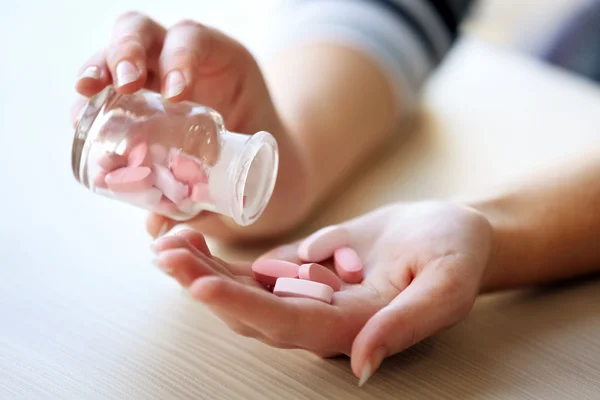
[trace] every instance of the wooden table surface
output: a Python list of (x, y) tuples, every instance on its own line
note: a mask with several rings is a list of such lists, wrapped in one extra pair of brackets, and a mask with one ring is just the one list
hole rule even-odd
[[(151, 266), (150, 240), (143, 230), (144, 213), (89, 193), (75, 184), (69, 170), (70, 135), (66, 116), (59, 129), (47, 121), (56, 121), (56, 113), (67, 113), (52, 106), (52, 96), (15, 91), (16, 101), (3, 100), (0, 132), (3, 224), (0, 233), (0, 400), (35, 399), (401, 399), (600, 399), (600, 282), (592, 280), (551, 288), (506, 293), (480, 298), (468, 319), (450, 330), (385, 361), (379, 372), (360, 390), (345, 358), (322, 360), (303, 352), (271, 349), (253, 340), (237, 337), (201, 307), (183, 296), (175, 283)], [(353, 189), (341, 194), (308, 229), (353, 216), (390, 201), (472, 194), (600, 145), (600, 90), (583, 80), (466, 38), (427, 87), (420, 112), (405, 144), (379, 156), (375, 166), (362, 175)], [(24, 67), (33, 83), (41, 85), (53, 76), (30, 64)], [(254, 252), (219, 248), (213, 243), (213, 248), (225, 258), (250, 257)], [(59, 106), (66, 100), (57, 92)]]

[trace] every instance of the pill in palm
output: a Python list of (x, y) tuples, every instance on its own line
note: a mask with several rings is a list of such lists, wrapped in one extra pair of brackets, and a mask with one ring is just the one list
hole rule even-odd
[(172, 151), (170, 157), (170, 168), (175, 178), (180, 181), (191, 185), (202, 182), (206, 183), (207, 181), (205, 172), (201, 163), (198, 162), (191, 157), (183, 153), (176, 151)]
[(272, 259), (263, 259), (255, 261), (252, 266), (253, 276), (255, 280), (265, 285), (274, 285), (278, 278), (297, 278), (299, 266), (293, 263), (285, 261)]
[(282, 277), (277, 279), (273, 291), (274, 294), (280, 297), (289, 297), (304, 298), (321, 301), (327, 303), (331, 303), (334, 291), (330, 286), (314, 281)]
[(119, 168), (127, 166), (127, 158), (119, 154), (115, 153), (104, 153), (98, 157), (97, 161), (97, 165), (105, 171), (112, 171)]
[(347, 246), (349, 240), (347, 230), (339, 226), (330, 226), (321, 229), (304, 239), (298, 248), (297, 255), (301, 260), (309, 262), (320, 262), (331, 257), (336, 249), (342, 247)]
[(361, 259), (353, 248), (349, 247), (342, 247), (334, 250), (334, 263), (336, 271), (342, 280), (348, 283), (360, 283), (363, 279), (363, 265)]
[(131, 149), (128, 154), (127, 163), (129, 167), (150, 166), (152, 158), (150, 153), (148, 144), (145, 142), (140, 142)]
[(175, 179), (167, 167), (156, 164), (155, 163), (152, 167), (156, 175), (156, 180), (155, 185), (164, 195), (166, 197), (174, 203), (177, 204), (181, 203), (188, 195), (188, 186)]
[(329, 269), (319, 264), (313, 263), (301, 265), (298, 272), (298, 276), (300, 279), (313, 281), (314, 282), (318, 282), (329, 286), (335, 291), (339, 291), (341, 287), (341, 282), (337, 275)]
[(150, 188), (154, 185), (155, 179), (154, 175), (151, 169), (147, 167), (123, 167), (110, 172), (105, 176), (105, 183), (109, 189), (115, 192), (130, 192), (141, 191)]

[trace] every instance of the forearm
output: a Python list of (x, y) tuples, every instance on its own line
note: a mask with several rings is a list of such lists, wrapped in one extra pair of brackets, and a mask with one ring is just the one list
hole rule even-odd
[(309, 167), (310, 192), (315, 195), (314, 201), (350, 172), (355, 170), (368, 155), (381, 146), (397, 126), (398, 118), (403, 112), (403, 105), (398, 102), (393, 93), (393, 86), (378, 66), (364, 54), (350, 48), (326, 43), (314, 43), (303, 46), (294, 46), (281, 53), (268, 64), (266, 72), (269, 79), (275, 104), (286, 128)]
[(542, 284), (583, 276), (600, 270), (600, 150), (589, 156), (581, 159), (569, 169), (558, 168), (545, 174), (542, 179), (525, 182), (499, 197), (471, 204), (488, 218), (492, 224), (494, 235), (491, 257), (482, 284), (482, 292)]
[(274, 101), (283, 121), (310, 168), (311, 193), (317, 201), (352, 172), (358, 170), (375, 150), (383, 146), (386, 139), (395, 140), (390, 135), (402, 135), (402, 119), (411, 112), (421, 87), (445, 56), (457, 35), (457, 28), (464, 17), (471, 0), (409, 2), (401, 0), (360, 0), (344, 2), (333, 0), (301, 0), (288, 3), (274, 19), (280, 23), (273, 33), (281, 49), (264, 67)]

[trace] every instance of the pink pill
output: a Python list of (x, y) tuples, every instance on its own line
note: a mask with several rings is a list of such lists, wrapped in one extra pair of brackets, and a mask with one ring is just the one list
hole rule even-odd
[(318, 282), (329, 286), (335, 291), (339, 291), (341, 287), (341, 282), (339, 278), (329, 269), (319, 264), (313, 263), (301, 265), (298, 271), (298, 276), (300, 279), (313, 281), (314, 282)]
[(286, 277), (289, 278), (297, 278), (299, 266), (293, 263), (280, 260), (268, 259), (262, 259), (256, 261), (252, 266), (253, 275), (255, 280), (265, 285), (275, 285), (278, 278)]
[(152, 167), (156, 175), (155, 186), (170, 200), (176, 204), (181, 203), (188, 195), (188, 186), (176, 180), (167, 167), (161, 165), (155, 164)]
[(198, 183), (193, 185), (191, 193), (191, 198), (194, 202), (203, 203), (207, 202), (211, 203), (213, 202), (210, 195), (208, 185), (203, 183)]
[(145, 190), (128, 193), (119, 193), (119, 198), (133, 204), (146, 208), (153, 209), (159, 206), (162, 195), (161, 191), (153, 187), (151, 187)]
[(97, 158), (97, 163), (103, 170), (108, 171), (112, 171), (119, 168), (127, 166), (127, 159), (123, 156), (116, 153), (105, 153)]
[(349, 240), (347, 231), (343, 228), (338, 226), (330, 226), (321, 229), (306, 238), (299, 246), (297, 254), (301, 260), (309, 262), (320, 262), (331, 257), (336, 249), (348, 245)]
[(355, 250), (349, 247), (341, 247), (343, 248), (336, 249), (334, 253), (334, 263), (337, 274), (341, 277), (341, 279), (348, 283), (360, 283), (363, 279), (363, 264)]
[(170, 158), (170, 169), (177, 180), (191, 185), (202, 182), (207, 183), (207, 179), (202, 164), (185, 154), (177, 151), (172, 151)]
[(177, 208), (181, 211), (186, 214), (190, 214), (193, 211), (194, 207), (194, 203), (191, 198), (186, 198), (181, 201), (181, 202), (177, 204)]
[(108, 173), (105, 178), (105, 183), (110, 190), (117, 192), (129, 192), (142, 191), (153, 186), (155, 179), (151, 169), (147, 167), (123, 167)]
[(151, 164), (151, 156), (147, 142), (140, 142), (131, 149), (128, 154), (128, 160), (127, 162), (129, 167), (150, 166)]
[(150, 144), (149, 151), (151, 156), (152, 162), (152, 163), (166, 166), (167, 162), (167, 156), (168, 152), (166, 148), (159, 144), (155, 143), (151, 145)]
[(273, 292), (276, 295), (280, 297), (289, 297), (304, 298), (321, 301), (327, 303), (331, 303), (334, 291), (330, 286), (317, 282), (306, 280), (287, 278), (278, 278), (274, 287)]
[(164, 196), (162, 196), (159, 203), (158, 208), (159, 208), (161, 213), (172, 215), (174, 215), (179, 214), (179, 210), (176, 204)]

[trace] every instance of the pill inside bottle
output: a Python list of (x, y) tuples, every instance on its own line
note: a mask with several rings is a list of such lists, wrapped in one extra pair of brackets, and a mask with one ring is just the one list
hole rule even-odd
[(262, 215), (273, 193), (278, 169), (279, 159), (277, 143), (271, 134), (265, 131), (249, 134), (228, 131), (220, 114), (213, 109), (190, 102), (171, 103), (163, 100), (160, 94), (144, 89), (132, 94), (119, 94), (109, 85), (86, 104), (76, 125), (72, 149), (72, 170), (77, 181), (94, 193), (118, 200), (179, 221), (186, 221), (205, 211), (216, 213), (229, 217), (242, 226), (251, 225)]

